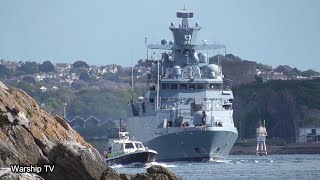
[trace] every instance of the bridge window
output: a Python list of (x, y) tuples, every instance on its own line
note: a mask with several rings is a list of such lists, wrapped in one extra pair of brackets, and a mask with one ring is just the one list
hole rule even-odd
[(184, 84), (180, 84), (180, 89), (187, 89), (187, 84), (183, 83)]
[(196, 89), (196, 84), (189, 84), (189, 89)]
[(222, 85), (220, 84), (215, 84), (217, 83), (213, 84), (209, 84), (209, 87), (206, 88), (210, 89), (221, 89)]
[(177, 84), (173, 83), (175, 84), (171, 84), (171, 89), (177, 89)]
[(114, 151), (121, 151), (123, 149), (123, 145), (121, 144), (115, 144), (112, 149)]
[(133, 143), (125, 143), (125, 149), (130, 149), (134, 148), (134, 147)]
[(135, 143), (136, 148), (141, 149), (139, 148), (143, 148), (143, 145), (140, 143)]
[(198, 89), (205, 89), (205, 84), (198, 84)]
[(152, 98), (153, 99), (149, 99), (150, 103), (154, 103), (154, 99)]

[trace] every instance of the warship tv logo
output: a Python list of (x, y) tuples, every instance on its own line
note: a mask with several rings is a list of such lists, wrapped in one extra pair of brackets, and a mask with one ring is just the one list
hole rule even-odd
[(35, 174), (44, 173), (52, 173), (54, 171), (55, 165), (52, 165), (46, 164), (42, 166), (34, 165), (23, 166), (14, 164), (12, 165), (10, 165), (11, 172), (14, 173), (37, 173)]

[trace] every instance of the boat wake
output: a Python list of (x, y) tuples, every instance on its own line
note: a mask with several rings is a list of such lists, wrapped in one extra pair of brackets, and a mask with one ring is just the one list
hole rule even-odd
[(139, 168), (144, 167), (147, 165), (142, 163), (135, 163), (137, 162), (129, 164), (124, 165), (120, 164), (115, 164), (109, 167), (114, 168)]
[(222, 159), (218, 159), (213, 158), (209, 159), (209, 162), (218, 163), (230, 163), (230, 160)]
[(177, 166), (173, 164), (160, 163), (158, 162), (150, 162), (152, 163), (148, 163), (146, 167), (148, 168), (153, 165), (159, 165), (164, 167), (166, 168), (170, 167), (168, 168), (175, 167)]
[(270, 158), (265, 158), (261, 159), (239, 159), (229, 160), (229, 163), (232, 164), (239, 164), (254, 163), (274, 163), (274, 160)]
[(145, 163), (147, 164), (139, 163), (133, 163), (125, 165), (117, 164), (110, 166), (110, 167), (114, 169), (123, 168), (148, 168), (152, 166), (153, 165), (159, 165), (165, 167), (165, 168), (176, 167), (176, 165), (163, 163), (156, 162), (152, 162), (150, 163)]

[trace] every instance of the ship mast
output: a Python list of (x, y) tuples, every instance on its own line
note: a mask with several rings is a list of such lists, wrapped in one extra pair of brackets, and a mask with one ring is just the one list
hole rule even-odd
[(159, 88), (160, 90), (159, 85), (160, 77), (159, 72), (159, 68), (160, 70), (159, 65), (160, 61), (158, 59), (157, 66), (157, 97), (156, 106), (156, 110), (159, 110)]
[(133, 66), (134, 68), (132, 54), (132, 49), (131, 51), (131, 60), (132, 64), (131, 73), (131, 94), (132, 96), (131, 99), (133, 103), (133, 98), (134, 88), (133, 73)]

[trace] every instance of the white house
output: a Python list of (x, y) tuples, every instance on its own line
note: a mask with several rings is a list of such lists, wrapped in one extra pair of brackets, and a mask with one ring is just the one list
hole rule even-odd
[(319, 142), (320, 140), (320, 128), (299, 128), (299, 132), (298, 143), (306, 143)]
[(46, 87), (42, 86), (41, 88), (40, 86), (40, 90), (43, 92), (44, 92), (48, 89)]

